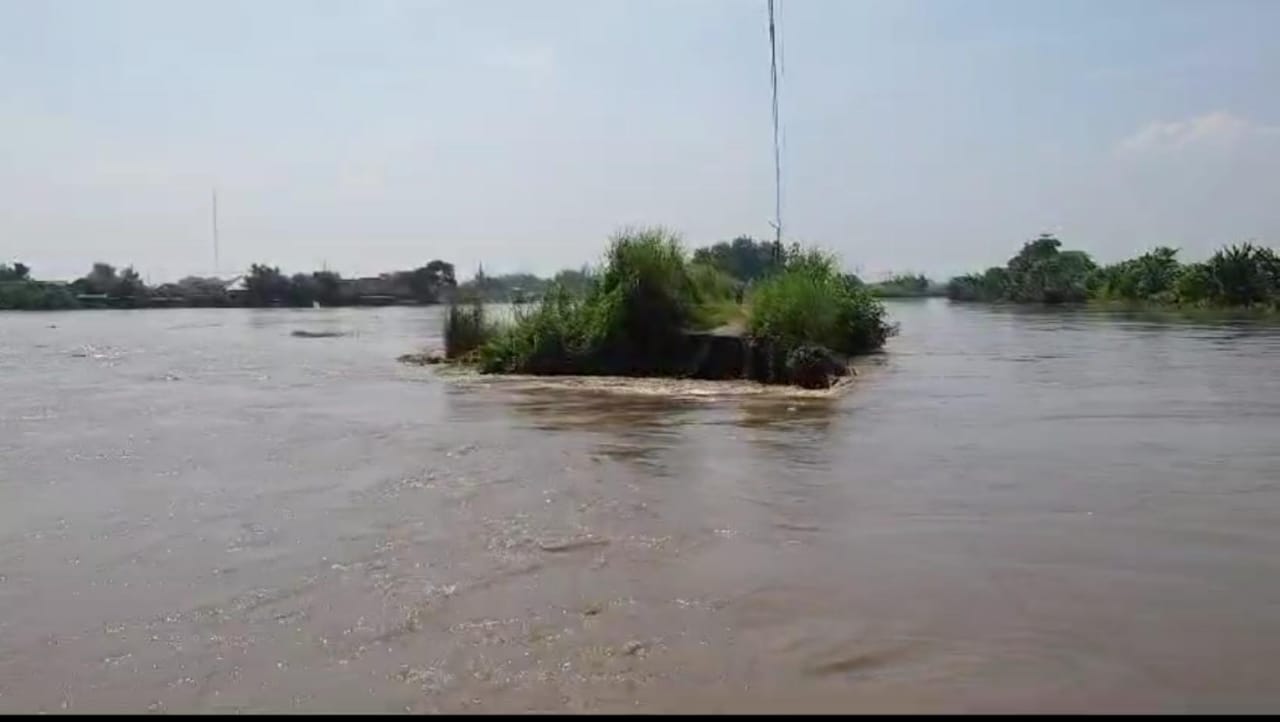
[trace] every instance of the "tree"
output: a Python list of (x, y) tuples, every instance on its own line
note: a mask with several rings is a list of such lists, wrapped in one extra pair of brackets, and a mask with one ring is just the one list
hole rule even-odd
[(217, 306), (226, 305), (229, 301), (225, 282), (218, 278), (189, 276), (182, 279), (176, 284), (176, 294), (192, 305), (205, 306)]
[(427, 272), (435, 274), (438, 279), (440, 284), (452, 287), (457, 285), (455, 274), (455, 268), (453, 264), (437, 259), (429, 262), (425, 267)]
[(1137, 258), (1127, 260), (1098, 269), (1090, 279), (1089, 283), (1092, 293), (1105, 299), (1140, 300), (1171, 299), (1175, 293), (1182, 269), (1176, 257), (1177, 250), (1167, 247), (1159, 247)]
[(454, 266), (444, 261), (436, 259), (423, 266), (413, 270), (409, 275), (409, 287), (414, 298), (423, 303), (438, 303), (445, 288), (451, 289), (457, 286)]
[(1212, 281), (1210, 287), (1215, 302), (1233, 306), (1248, 306), (1272, 300), (1280, 300), (1280, 260), (1269, 248), (1254, 246), (1251, 242), (1227, 247), (1216, 252), (1206, 264)]
[(112, 265), (96, 261), (88, 274), (76, 282), (77, 289), (83, 293), (108, 295), (114, 290), (118, 281), (116, 270)]
[(25, 281), (30, 280), (30, 268), (21, 262), (14, 262), (12, 266), (0, 264), (0, 281)]
[(247, 299), (250, 305), (260, 306), (283, 303), (287, 301), (290, 294), (290, 281), (281, 273), (279, 268), (255, 263), (251, 267), (244, 280)]
[(312, 274), (315, 293), (315, 300), (323, 305), (330, 306), (341, 305), (345, 301), (342, 297), (342, 279), (338, 273), (330, 271), (319, 271)]
[(288, 288), (286, 294), (286, 299), (289, 305), (296, 306), (312, 306), (319, 297), (319, 283), (314, 274), (310, 275), (302, 273), (296, 273), (288, 281)]
[(114, 283), (106, 293), (113, 298), (125, 299), (135, 303), (144, 302), (148, 296), (148, 289), (138, 273), (131, 266), (125, 268), (116, 279)]
[(553, 278), (552, 282), (573, 296), (585, 296), (594, 281), (594, 277), (590, 269), (585, 266), (579, 270), (567, 269), (559, 271)]
[(697, 249), (693, 255), (693, 261), (710, 265), (745, 283), (758, 280), (779, 270), (781, 264), (786, 259), (778, 259), (774, 244), (766, 241), (757, 241), (748, 236), (740, 236), (729, 242), (721, 242), (708, 247)]

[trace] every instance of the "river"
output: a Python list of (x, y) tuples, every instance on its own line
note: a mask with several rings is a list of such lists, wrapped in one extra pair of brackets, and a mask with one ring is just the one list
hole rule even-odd
[[(1280, 696), (1280, 327), (1241, 322), (1193, 323), (1089, 311), (1037, 311), (959, 306), (939, 300), (888, 304), (902, 331), (838, 399), (618, 394), (448, 379), (394, 358), (438, 341), (439, 308), (0, 313), (0, 712), (465, 711), (1274, 711)], [(344, 332), (336, 338), (293, 338), (292, 330)]]

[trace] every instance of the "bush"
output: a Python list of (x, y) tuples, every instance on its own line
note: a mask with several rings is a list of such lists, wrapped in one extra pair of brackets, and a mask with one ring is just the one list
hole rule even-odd
[(1238, 246), (1231, 246), (1218, 251), (1205, 263), (1210, 279), (1210, 289), (1213, 301), (1223, 305), (1236, 306), (1250, 306), (1272, 301), (1280, 301), (1280, 261), (1271, 249), (1246, 243)]
[(751, 294), (748, 329), (754, 337), (771, 341), (788, 353), (797, 347), (816, 344), (845, 355), (864, 353), (880, 349), (894, 330), (886, 321), (883, 306), (864, 289), (847, 282), (833, 257), (816, 251), (792, 254), (782, 272), (761, 282)]
[(806, 344), (795, 347), (786, 355), (786, 378), (791, 382), (803, 388), (812, 389), (829, 388), (833, 379), (849, 375), (849, 368), (829, 350), (824, 347)]
[(1110, 300), (1147, 300), (1168, 301), (1173, 299), (1181, 271), (1181, 267), (1176, 258), (1177, 250), (1167, 247), (1159, 247), (1139, 257), (1097, 269), (1089, 281), (1089, 292), (1093, 297)]
[(591, 329), (605, 362), (616, 373), (644, 373), (665, 368), (673, 352), (680, 344), (684, 331), (698, 325), (699, 292), (689, 273), (683, 252), (676, 237), (661, 229), (647, 229), (620, 234), (611, 244), (596, 292), (588, 301)]
[(525, 373), (547, 375), (589, 373), (594, 352), (594, 341), (589, 322), (589, 313), (583, 300), (562, 286), (554, 284), (541, 301), (528, 310), (517, 310), (514, 324), (496, 332), (491, 339), (481, 347), (478, 354), (481, 371), (487, 373)]
[(602, 268), (580, 297), (557, 283), (532, 310), (518, 314), (513, 326), (499, 332), (480, 354), (482, 370), (492, 372), (556, 374), (677, 375), (686, 330), (705, 326), (710, 315), (707, 305), (730, 293), (723, 278), (708, 269), (691, 268), (676, 237), (663, 229), (642, 229), (623, 233), (613, 238)]
[[(482, 373), (683, 376), (691, 372), (692, 343), (688, 332), (718, 325), (741, 315), (741, 284), (710, 264), (688, 261), (676, 237), (661, 229), (644, 229), (615, 236), (598, 273), (588, 275), (584, 290), (576, 292), (555, 283), (538, 304), (517, 311), (514, 323), (498, 330), (452, 309), (447, 323), (483, 329), (478, 335), (446, 331), (446, 342), (453, 335), (485, 339), (475, 355)], [(891, 332), (881, 306), (853, 278), (840, 273), (834, 259), (817, 252), (792, 253), (785, 272), (763, 281), (751, 298), (758, 310), (747, 319), (753, 335), (764, 342), (771, 355), (784, 360), (801, 345), (820, 346), (845, 355), (878, 349)], [(795, 362), (806, 369), (825, 369), (817, 352), (797, 356)]]
[(922, 274), (897, 274), (884, 281), (868, 284), (869, 289), (873, 295), (882, 298), (916, 298), (939, 295), (939, 289), (935, 283)]
[(25, 280), (20, 281), (0, 281), (0, 310), (63, 310), (77, 308), (79, 305), (74, 295), (65, 286)]
[(1196, 263), (1183, 266), (1175, 282), (1175, 296), (1178, 303), (1190, 305), (1199, 305), (1207, 303), (1213, 295), (1213, 277), (1207, 265), (1203, 263)]
[(493, 326), (487, 319), (486, 312), (481, 302), (477, 300), (467, 304), (451, 304), (446, 315), (443, 337), (444, 337), (446, 358), (459, 359), (477, 351), (494, 336), (495, 330)]

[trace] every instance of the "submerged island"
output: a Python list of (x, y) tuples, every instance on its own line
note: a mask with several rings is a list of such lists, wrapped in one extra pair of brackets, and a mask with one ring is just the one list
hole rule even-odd
[(516, 308), (511, 319), (498, 319), (480, 298), (451, 304), (444, 322), (445, 359), (491, 374), (612, 376), (744, 380), (826, 389), (850, 373), (850, 358), (879, 350), (896, 329), (887, 321), (883, 305), (853, 276), (842, 273), (835, 257), (822, 251), (802, 248), (777, 249), (773, 271), (745, 284), (703, 257), (689, 258), (675, 234), (656, 228), (625, 232), (613, 237), (603, 262), (576, 290), (554, 282), (538, 302)]

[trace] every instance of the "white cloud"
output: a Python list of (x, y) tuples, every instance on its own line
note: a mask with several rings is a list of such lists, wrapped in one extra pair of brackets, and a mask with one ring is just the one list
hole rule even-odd
[(1280, 136), (1280, 126), (1265, 125), (1224, 111), (1217, 111), (1183, 120), (1152, 122), (1118, 143), (1118, 151), (1129, 154), (1160, 153), (1192, 148), (1209, 147), (1230, 148), (1250, 139), (1262, 136)]

